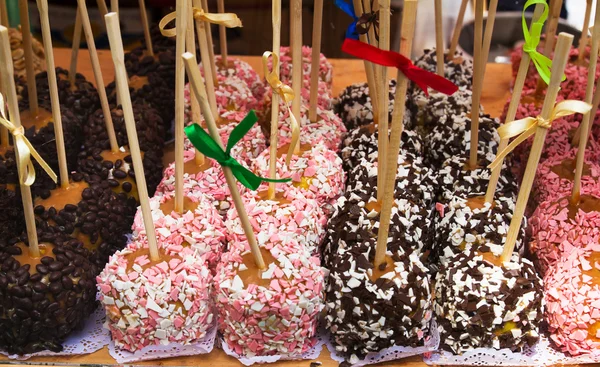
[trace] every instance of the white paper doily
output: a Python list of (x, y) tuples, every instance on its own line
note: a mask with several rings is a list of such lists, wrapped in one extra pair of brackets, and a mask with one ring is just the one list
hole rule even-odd
[(216, 333), (216, 323), (209, 330), (204, 338), (193, 344), (188, 345), (184, 345), (177, 343), (172, 343), (168, 345), (155, 345), (147, 347), (132, 353), (124, 350), (116, 349), (113, 341), (111, 340), (108, 346), (110, 355), (120, 364), (159, 359), (194, 355), (207, 354), (212, 351), (215, 343)]
[(11, 359), (22, 360), (26, 360), (32, 357), (49, 356), (62, 356), (88, 354), (92, 353), (100, 349), (109, 344), (110, 340), (110, 332), (103, 327), (105, 317), (105, 313), (103, 308), (99, 306), (95, 311), (88, 319), (82, 329), (71, 334), (63, 343), (63, 350), (59, 352), (44, 351), (36, 353), (23, 355), (10, 355), (0, 351), (0, 353), (7, 356)]
[(459, 365), (482, 366), (539, 366), (541, 367), (562, 364), (566, 365), (596, 363), (600, 362), (600, 353), (591, 355), (586, 355), (575, 357), (568, 356), (552, 347), (548, 337), (542, 336), (537, 344), (531, 347), (527, 347), (520, 353), (515, 353), (507, 349), (497, 350), (489, 348), (480, 348), (467, 352), (462, 355), (455, 355), (446, 351), (439, 351), (432, 353), (424, 358), (424, 362), (429, 365)]
[[(434, 351), (438, 349), (440, 341), (437, 325), (433, 319), (430, 325), (431, 334), (425, 337), (424, 345), (420, 347), (403, 347), (397, 346), (384, 349), (376, 353), (370, 353), (363, 359), (350, 365), (354, 367), (359, 367), (389, 361), (401, 359)], [(332, 359), (340, 363), (344, 362), (345, 358), (337, 353), (334, 345), (328, 336), (326, 344), (329, 350)]]
[(239, 355), (234, 351), (219, 337), (219, 347), (228, 355), (237, 359), (246, 366), (250, 366), (256, 363), (262, 364), (265, 363), (274, 363), (281, 360), (309, 360), (318, 359), (323, 347), (327, 342), (329, 336), (321, 327), (317, 336), (315, 345), (308, 351), (300, 355), (284, 355), (262, 356), (247, 357)]

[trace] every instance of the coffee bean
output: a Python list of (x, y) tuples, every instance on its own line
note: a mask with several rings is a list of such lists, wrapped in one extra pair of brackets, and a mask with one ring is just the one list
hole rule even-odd
[(50, 270), (54, 272), (56, 271), (60, 271), (64, 266), (62, 262), (56, 261), (55, 261), (48, 266)]
[(48, 288), (47, 285), (41, 282), (38, 282), (33, 285), (33, 289), (37, 292), (42, 293), (46, 292)]
[(49, 276), (49, 280), (52, 282), (54, 282), (58, 280), (62, 277), (62, 275), (60, 271), (53, 271), (55, 272), (51, 272)]

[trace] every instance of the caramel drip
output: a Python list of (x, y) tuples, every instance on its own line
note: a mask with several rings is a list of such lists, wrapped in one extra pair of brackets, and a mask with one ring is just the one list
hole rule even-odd
[(568, 215), (570, 219), (575, 219), (577, 213), (580, 209), (586, 213), (594, 211), (600, 211), (600, 199), (594, 196), (585, 194), (580, 196), (577, 204), (573, 204), (569, 198), (563, 199), (567, 201)]
[[(175, 197), (173, 196), (160, 205), (160, 209), (165, 215), (169, 215), (175, 211)], [(184, 212), (191, 211), (195, 211), (198, 207), (198, 203), (193, 201), (188, 197), (184, 195)]]
[[(286, 156), (288, 151), (290, 147), (289, 143), (283, 145), (277, 149), (277, 157), (280, 158)], [(299, 155), (312, 149), (312, 146), (309, 144), (300, 144), (300, 151)]]
[[(224, 128), (233, 123), (237, 123), (237, 122), (226, 118), (226, 117), (219, 116), (218, 118), (215, 118), (215, 123), (217, 128), (219, 129)], [(206, 130), (207, 130), (206, 122), (204, 120), (201, 122), (201, 126)]]
[(394, 262), (392, 258), (388, 255), (386, 255), (385, 258), (385, 263), (383, 263), (378, 267), (373, 268), (371, 274), (367, 276), (369, 276), (370, 281), (374, 283), (380, 278), (384, 275), (391, 272), (394, 272)]
[(34, 206), (42, 205), (47, 209), (53, 206), (58, 211), (62, 210), (67, 204), (77, 205), (82, 199), (82, 194), (85, 189), (89, 187), (87, 183), (83, 181), (79, 182), (70, 182), (66, 188), (58, 187), (51, 191), (51, 195), (47, 199), (37, 198), (35, 199)]
[(469, 161), (470, 160), (467, 160), (464, 165), (463, 168), (465, 171), (472, 171), (476, 169), (480, 168), (482, 167), (478, 164), (474, 167), (472, 167)]
[(510, 333), (511, 331), (517, 327), (516, 323), (512, 321), (507, 321), (494, 331), (494, 334), (498, 336)]
[(367, 212), (376, 211), (374, 212), (380, 213), (382, 208), (382, 201), (378, 200), (380, 201), (368, 201), (370, 202), (366, 203), (365, 208)]
[(165, 253), (163, 249), (159, 247), (159, 255), (160, 257), (158, 261), (152, 261), (149, 248), (141, 248), (129, 254), (125, 255), (125, 259), (127, 263), (127, 269), (131, 270), (137, 258), (142, 256), (146, 256), (148, 260), (148, 264), (140, 265), (144, 270), (151, 267), (164, 262), (169, 262), (173, 257)]
[[(560, 164), (551, 167), (551, 171), (557, 175), (561, 178), (566, 179), (573, 182), (576, 168), (576, 159), (567, 158), (560, 162)], [(591, 173), (589, 165), (584, 163), (583, 168), (583, 176), (589, 176)]]
[(303, 176), (299, 182), (294, 182), (293, 185), (298, 188), (305, 190), (308, 190), (310, 187), (314, 178), (315, 177), (309, 177)]
[(0, 188), (7, 189), (5, 190), (13, 191), (13, 193), (16, 189), (16, 184), (10, 183), (6, 184), (0, 184)]
[(130, 77), (128, 83), (130, 88), (134, 89), (136, 91), (142, 89), (144, 86), (149, 85), (149, 81), (147, 76), (143, 76), (133, 75), (134, 76)]
[(459, 65), (463, 63), (464, 59), (460, 56), (456, 56), (458, 57), (455, 57), (451, 60), (455, 65)]
[(235, 65), (233, 61), (228, 60), (227, 64), (226, 65), (225, 60), (221, 60), (217, 62), (216, 65), (219, 71), (225, 71), (228, 69), (235, 69)]
[[(476, 196), (474, 197), (469, 197), (466, 202), (466, 205), (472, 210), (485, 208), (486, 201), (485, 200), (485, 196)], [(494, 202), (493, 201), (492, 204), (492, 208), (494, 204)]]
[(366, 125), (361, 126), (361, 128), (366, 129), (369, 133), (373, 134), (377, 131), (378, 127), (377, 123), (373, 122), (373, 123)]
[(593, 282), (597, 283), (597, 280), (600, 279), (600, 270), (596, 266), (597, 263), (599, 268), (600, 266), (600, 252), (592, 252), (588, 257), (587, 255), (586, 260), (589, 261), (590, 265), (593, 268), (589, 270), (583, 270), (582, 268), (582, 273), (591, 277), (594, 278)]
[(36, 132), (46, 126), (53, 121), (51, 112), (44, 109), (40, 108), (37, 115), (33, 115), (30, 110), (23, 111), (20, 115), (21, 119), (21, 124), (26, 130), (35, 127)]
[(588, 339), (594, 342), (600, 342), (600, 338), (599, 338), (596, 336), (598, 332), (600, 329), (600, 322), (595, 322), (595, 323), (589, 326), (587, 332), (588, 330), (588, 334), (587, 339)]
[(261, 247), (260, 250), (264, 261), (266, 266), (265, 269), (259, 269), (256, 265), (254, 258), (251, 252), (248, 253), (242, 256), (243, 264), (248, 268), (245, 270), (238, 270), (238, 274), (244, 283), (246, 287), (250, 284), (254, 284), (258, 286), (262, 286), (270, 289), (271, 280), (276, 278), (267, 279), (263, 279), (262, 275), (268, 268), (269, 264), (276, 263), (276, 260), (271, 253), (271, 252), (263, 247)]
[(500, 267), (502, 266), (502, 262), (500, 257), (493, 254), (494, 253), (488, 252), (483, 252), (481, 253), (477, 253), (477, 255), (481, 255), (483, 258), (483, 260), (493, 265)]
[(205, 158), (203, 164), (201, 165), (197, 165), (194, 158), (184, 163), (184, 172), (187, 173), (191, 175), (195, 175), (201, 172), (203, 172), (207, 170), (211, 167), (211, 164), (209, 158)]
[[(120, 150), (114, 152), (110, 150), (105, 150), (100, 153), (100, 155), (104, 161), (116, 162), (118, 160), (126, 161), (124, 159), (132, 154), (126, 149), (124, 152)], [(143, 157), (143, 153), (142, 151), (142, 155)]]
[(55, 257), (53, 251), (54, 246), (50, 243), (39, 243), (40, 257), (32, 257), (29, 252), (29, 247), (25, 243), (21, 242), (15, 245), (21, 249), (21, 255), (14, 255), (13, 258), (19, 262), (22, 266), (27, 264), (31, 266), (29, 270), (30, 275), (37, 273), (36, 266), (40, 264), (43, 257)]
[(77, 227), (72, 234), (71, 236), (82, 243), (87, 250), (92, 251), (97, 251), (100, 243), (102, 242), (102, 241), (99, 235), (97, 240), (95, 244), (91, 242), (90, 236), (80, 231)]
[(260, 200), (266, 201), (267, 200), (275, 201), (279, 202), (280, 205), (286, 205), (291, 203), (291, 201), (286, 198), (285, 197), (283, 192), (276, 192), (274, 199), (268, 199), (268, 190), (263, 190), (257, 193)]

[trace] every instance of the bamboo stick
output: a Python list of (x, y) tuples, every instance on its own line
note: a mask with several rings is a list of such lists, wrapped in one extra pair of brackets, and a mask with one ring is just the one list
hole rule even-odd
[(116, 137), (110, 108), (107, 97), (100, 64), (99, 58), (96, 50), (94, 38), (85, 0), (77, 0), (84, 32), (91, 61), (92, 67), (101, 104), (103, 114), (111, 149), (112, 152), (119, 152), (119, 146)]
[[(484, 77), (488, 61), (494, 27), (496, 15), (498, 0), (490, 0), (489, 9), (487, 15), (485, 31), (483, 40), (482, 57), (482, 66), (483, 68), (482, 75)], [(483, 79), (479, 81), (483, 84)], [(486, 0), (484, 4), (488, 1)]]
[[(378, 97), (379, 106), (378, 115), (378, 188), (380, 188), (384, 187), (386, 180), (385, 176), (388, 171), (387, 164), (387, 160), (389, 140), (389, 113), (388, 108), (389, 98), (388, 96), (389, 84), (387, 72), (387, 67), (379, 66), (380, 79), (376, 83), (380, 85), (380, 93)], [(382, 0), (379, 5), (380, 33), (379, 48), (383, 50), (390, 50), (390, 28), (391, 0)], [(378, 189), (377, 196), (378, 200), (382, 200), (384, 196), (384, 190)]]
[[(515, 120), (517, 109), (519, 105), (526, 77), (528, 72), (531, 59), (528, 53), (524, 52), (521, 59), (519, 68), (513, 88), (511, 98), (504, 123), (507, 123)], [(485, 197), (485, 201), (488, 203), (493, 203), (494, 198), (498, 182), (502, 169), (502, 163), (492, 170)], [(544, 4), (537, 4), (534, 11), (530, 27), (530, 31), (531, 33), (532, 26), (540, 17), (544, 9)], [(510, 139), (502, 139), (498, 148), (498, 152), (503, 151), (508, 145)]]
[(444, 69), (445, 64), (444, 59), (444, 48), (443, 31), (442, 8), (442, 0), (435, 0), (434, 4), (435, 20), (436, 44), (437, 74), (443, 77), (445, 72)]
[[(272, 92), (271, 115), (270, 135), (269, 168), (269, 176), (271, 179), (275, 179), (277, 174), (277, 156), (278, 142), (279, 108), (280, 98), (279, 94), (274, 91)], [(273, 33), (272, 52), (279, 60), (281, 41), (281, 0), (272, 0), (272, 23)], [(270, 182), (268, 192), (268, 200), (274, 200), (276, 196), (276, 182)], [(280, 69), (279, 66), (274, 70), (278, 78), (280, 74)]]
[(105, 16), (106, 25), (111, 49), (112, 58), (115, 65), (115, 78), (120, 81), (116, 84), (122, 99), (122, 107), (127, 133), (130, 151), (136, 179), (140, 202), (141, 211), (148, 242), (151, 260), (155, 262), (160, 259), (159, 249), (152, 216), (144, 173), (144, 168), (136, 128), (131, 100), (128, 85), (128, 76), (125, 68), (123, 47), (118, 17), (116, 13), (112, 12)]
[(471, 121), (471, 135), (470, 148), (469, 167), (473, 169), (477, 167), (478, 157), (479, 120), (481, 92), (483, 75), (482, 54), (483, 0), (475, 0), (475, 25), (474, 48), (474, 72), (472, 92)]
[[(508, 232), (506, 241), (501, 258), (503, 262), (509, 261), (512, 255), (526, 207), (541, 154), (548, 129), (541, 127), (537, 127), (536, 132), (517, 200), (515, 208)], [(573, 39), (572, 35), (565, 33), (561, 33), (558, 38), (552, 67), (550, 83), (549, 83), (541, 113), (541, 117), (545, 119), (550, 118), (558, 94), (563, 73), (567, 62), (570, 49)]]
[[(219, 131), (216, 125), (214, 117), (211, 112), (207, 99), (206, 91), (199, 72), (195, 58), (192, 54), (186, 53), (183, 57), (190, 82), (193, 90), (197, 95), (210, 135), (223, 149), (223, 144), (220, 137)], [(266, 266), (256, 239), (254, 232), (244, 205), (234, 177), (229, 167), (223, 166), (223, 171), (237, 212), (251, 249), (256, 265), (260, 269), (264, 269)]]
[[(228, 51), (227, 40), (226, 27), (223, 25), (219, 25), (220, 51), (221, 49), (221, 60), (226, 67), (228, 64)], [(224, 0), (217, 0), (218, 13), (225, 13)]]
[(26, 74), (29, 104), (29, 110), (33, 116), (37, 116), (39, 112), (38, 98), (36, 81), (35, 80), (35, 72), (33, 62), (32, 35), (31, 36), (29, 13), (27, 0), (19, 0), (19, 11), (21, 22), (21, 27), (26, 68)]
[(464, 16), (467, 8), (468, 0), (462, 0), (461, 4), (454, 29), (452, 39), (450, 45), (449, 51), (446, 57), (451, 61), (454, 57), (455, 52), (458, 45), (459, 38), (464, 20)]
[(146, 9), (145, 0), (139, 0), (139, 7), (141, 20), (143, 28), (146, 47), (150, 56), (154, 56), (154, 52), (153, 47), (150, 31), (149, 23)]
[(59, 171), (60, 185), (63, 189), (69, 187), (69, 177), (66, 154), (59, 98), (53, 51), (51, 31), (48, 12), (48, 4), (47, 0), (37, 0), (37, 4), (39, 13), (43, 40), (43, 44), (46, 58), (48, 80), (52, 113), (52, 118), (54, 123), (55, 143), (56, 143)]
[(314, 10), (313, 27), (312, 48), (311, 73), (309, 112), (309, 120), (314, 123), (318, 121), (317, 111), (318, 89), (318, 85), (320, 70), (320, 58), (322, 34), (323, 10), (323, 0), (314, 0)]
[[(197, 36), (200, 49), (200, 53), (204, 72), (204, 76), (206, 83), (206, 90), (208, 99), (212, 114), (217, 118), (219, 117), (215, 92), (215, 83), (211, 83), (207, 81), (214, 80), (215, 76), (213, 74), (213, 67), (211, 67), (211, 62), (214, 67), (214, 60), (210, 57), (207, 29), (211, 25), (207, 22), (196, 20), (196, 24)], [(194, 0), (194, 7), (201, 7), (200, 0)]]
[[(398, 153), (400, 149), (405, 109), (405, 101), (408, 84), (408, 80), (400, 70), (397, 74), (397, 87), (394, 105), (394, 111), (392, 119), (392, 129), (390, 141), (389, 153), (386, 158), (388, 170), (386, 174), (385, 186), (384, 190), (385, 194), (380, 215), (380, 225), (376, 248), (374, 264), (376, 269), (381, 265), (385, 263), (385, 256), (387, 249), (387, 243), (391, 218), (392, 209), (394, 202), (394, 191), (396, 179)], [(405, 0), (404, 5), (404, 11), (401, 30), (404, 42), (401, 42), (400, 53), (408, 58), (412, 50), (412, 43), (414, 36), (417, 6), (417, 0)]]
[[(581, 62), (585, 59), (585, 49), (587, 45), (588, 41), (589, 24), (590, 20), (592, 4), (593, 0), (586, 0), (586, 7), (583, 24), (581, 38), (580, 36), (578, 47), (578, 61)], [(589, 58), (592, 59), (592, 57)]]
[[(184, 147), (184, 129), (185, 125), (184, 120), (184, 98), (185, 74), (183, 59), (180, 57), (185, 53), (186, 40), (185, 38), (187, 26), (187, 16), (186, 11), (189, 11), (189, 5), (188, 0), (176, 0), (176, 38), (175, 93), (175, 147)], [(183, 149), (175, 149), (175, 211), (182, 214), (184, 210), (183, 176), (184, 174), (184, 155)]]
[[(375, 81), (375, 71), (374, 73), (375, 66), (371, 63), (365, 60), (364, 65), (367, 78), (367, 84), (369, 88), (369, 93), (371, 98), (372, 110), (373, 116), (378, 116), (378, 111), (379, 107), (378, 100), (378, 94), (377, 92), (378, 88)], [(363, 16), (363, 6), (361, 0), (353, 0), (354, 4), (355, 13), (357, 17)], [(359, 35), (359, 40), (365, 43), (369, 43), (369, 37), (365, 34)]]
[(0, 0), (0, 24), (8, 28), (10, 27), (10, 25), (8, 15), (8, 11), (6, 1), (8, 0)]
[[(205, 22), (206, 30), (206, 36), (208, 44), (208, 50), (210, 57), (211, 62), (210, 65), (212, 69), (213, 82), (215, 87), (218, 86), (218, 69), (215, 60), (214, 47), (213, 43), (212, 28), (210, 23)], [(202, 0), (202, 7), (205, 12), (209, 12), (208, 1), (206, 0)]]
[[(0, 26), (0, 67), (2, 79), (4, 85), (2, 89), (6, 91), (7, 103), (11, 122), (17, 127), (21, 127), (21, 123), (16, 90), (14, 79), (14, 72), (8, 30), (5, 26)], [(34, 213), (33, 208), (33, 201), (29, 185), (19, 185), (21, 194), (29, 246), (29, 255), (34, 258), (40, 258), (40, 254)], [(16, 145), (14, 147), (17, 160), (19, 157), (19, 151)], [(19, 178), (26, 173), (19, 170)]]
[[(292, 102), (292, 112), (300, 125), (301, 123), (301, 105), (302, 97), (301, 93), (303, 86), (303, 69), (302, 46), (302, 0), (291, 0), (290, 17), (291, 17), (290, 22), (291, 26), (290, 33), (290, 40), (292, 59), (292, 87), (295, 96)], [(294, 154), (300, 154), (300, 143), (298, 142), (294, 148)]]
[(78, 54), (80, 47), (81, 42), (82, 26), (81, 15), (79, 9), (76, 11), (76, 15), (75, 22), (73, 32), (73, 40), (71, 54), (69, 73), (69, 80), (71, 88), (75, 88), (76, 74), (77, 72)]
[[(581, 191), (581, 182), (585, 157), (585, 153), (590, 131), (590, 127), (592, 120), (595, 116), (590, 112), (584, 115), (582, 122), (580, 126), (581, 135), (579, 139), (578, 150), (576, 161), (576, 167), (571, 202), (575, 205), (579, 202)], [(588, 74), (585, 98), (585, 102), (590, 103), (599, 97), (594, 96), (594, 88), (595, 74), (598, 57), (590, 57), (588, 68)], [(600, 5), (597, 1), (596, 5), (594, 25), (592, 39), (591, 55), (598, 55), (600, 36)], [(596, 89), (596, 94), (600, 94), (600, 90)]]
[[(560, 16), (560, 12), (562, 7), (563, 0), (551, 0), (550, 5), (550, 11), (549, 18), (546, 24), (546, 34), (544, 48), (544, 55), (552, 59), (552, 54), (554, 46), (555, 38), (556, 33)], [(542, 91), (545, 87), (545, 83), (541, 77), (539, 77), (535, 93), (535, 96), (541, 96)]]

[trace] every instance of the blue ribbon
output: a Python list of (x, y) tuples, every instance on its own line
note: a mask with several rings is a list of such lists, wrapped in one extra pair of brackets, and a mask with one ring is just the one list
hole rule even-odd
[(352, 1), (349, 2), (349, 3), (344, 0), (335, 0), (335, 5), (344, 12), (348, 15), (353, 18), (353, 22), (349, 26), (346, 32), (346, 38), (350, 38), (355, 40), (359, 40), (359, 35), (357, 31), (357, 23), (359, 19), (356, 15)]

